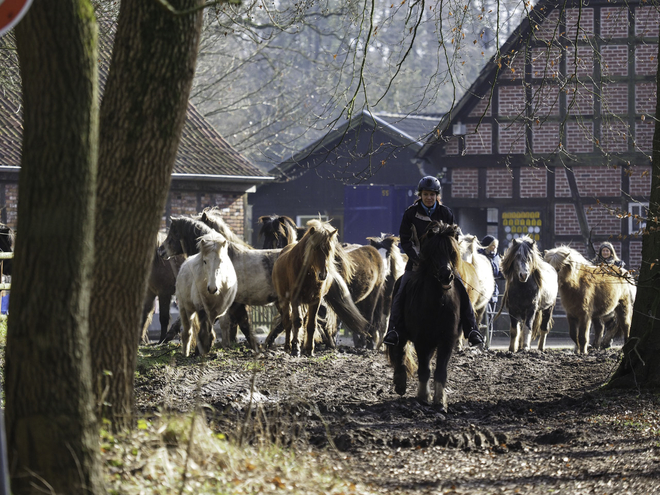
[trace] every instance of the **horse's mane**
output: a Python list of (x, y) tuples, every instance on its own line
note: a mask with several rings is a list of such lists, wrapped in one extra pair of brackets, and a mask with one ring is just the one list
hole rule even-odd
[(236, 247), (242, 250), (251, 250), (253, 248), (233, 232), (224, 220), (221, 213), (217, 207), (208, 207), (210, 208), (205, 208), (199, 216), (199, 221), (200, 221), (221, 234)]
[(460, 247), (457, 239), (458, 233), (458, 226), (441, 222), (432, 222), (420, 240), (421, 245), (420, 260), (420, 268), (418, 272), (424, 271), (424, 267), (437, 261), (437, 254), (439, 251), (447, 255), (454, 269), (460, 273), (463, 273), (463, 266), (464, 261), (461, 257)]
[(13, 251), (13, 248), (15, 240), (15, 233), (13, 229), (7, 225), (0, 223), (0, 251), (10, 252)]
[(281, 238), (285, 240), (287, 245), (298, 240), (298, 233), (296, 224), (290, 217), (277, 215), (273, 214), (268, 216), (261, 216), (258, 220), (262, 225), (259, 232), (259, 237), (264, 237), (270, 233), (275, 237), (276, 241)]
[[(316, 248), (321, 245), (327, 243), (330, 250), (328, 254), (334, 261), (335, 270), (342, 275), (347, 282), (351, 281), (355, 273), (355, 267), (354, 263), (348, 256), (347, 252), (343, 249), (335, 236), (336, 230), (329, 222), (325, 222), (315, 219), (307, 221), (307, 230), (305, 234), (298, 243), (306, 250)], [(331, 238), (329, 242), (326, 239)]]
[(590, 266), (591, 264), (580, 252), (566, 245), (562, 245), (553, 249), (546, 251), (544, 259), (558, 271), (563, 267), (568, 265), (573, 269), (577, 268), (581, 265), (585, 265)]
[(197, 241), (199, 237), (210, 233), (215, 232), (212, 228), (202, 222), (186, 216), (180, 216), (176, 217), (171, 217), (170, 230), (174, 229), (178, 234), (181, 241), (184, 245), (185, 253), (190, 254), (194, 253), (197, 248)]
[(501, 271), (505, 278), (510, 279), (514, 274), (514, 262), (517, 257), (522, 256), (529, 260), (530, 269), (533, 276), (538, 273), (542, 259), (541, 254), (535, 242), (529, 236), (525, 235), (511, 241), (509, 247), (504, 254), (501, 261), (500, 266)]
[(226, 245), (227, 239), (223, 235), (214, 231), (210, 232), (200, 237), (197, 241), (197, 247), (199, 251), (203, 255), (207, 253), (215, 250), (219, 250), (225, 243)]

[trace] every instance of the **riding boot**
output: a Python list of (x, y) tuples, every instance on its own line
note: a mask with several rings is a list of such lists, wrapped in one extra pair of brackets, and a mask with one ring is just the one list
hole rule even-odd
[(467, 339), (470, 346), (478, 346), (483, 345), (484, 341), (477, 324), (472, 305), (469, 299), (467, 291), (460, 277), (456, 277), (456, 287), (459, 294), (461, 305), (460, 315), (464, 336)]
[(406, 271), (400, 279), (398, 290), (394, 295), (392, 301), (390, 317), (387, 331), (383, 339), (383, 344), (393, 346), (398, 345), (400, 340), (405, 333), (405, 328), (403, 316), (403, 311), (404, 303), (403, 290), (412, 272)]

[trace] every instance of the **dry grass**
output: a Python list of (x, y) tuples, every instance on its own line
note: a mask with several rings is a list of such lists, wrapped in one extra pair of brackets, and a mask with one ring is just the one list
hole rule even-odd
[(104, 461), (108, 493), (120, 495), (146, 494), (253, 494), (257, 493), (328, 494), (363, 494), (374, 493), (366, 487), (342, 480), (342, 470), (329, 456), (308, 451), (296, 451), (260, 441), (258, 446), (239, 446), (222, 435), (213, 433), (209, 428), (202, 414), (156, 416), (153, 421), (140, 420), (135, 431), (115, 436), (103, 430), (101, 434), (101, 448)]

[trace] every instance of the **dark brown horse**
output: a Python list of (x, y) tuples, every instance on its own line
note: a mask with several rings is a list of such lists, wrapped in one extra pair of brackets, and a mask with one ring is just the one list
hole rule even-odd
[[(434, 392), (433, 403), (441, 406), (444, 411), (447, 407), (446, 387), (448, 362), (461, 334), (459, 327), (460, 313), (460, 297), (455, 287), (454, 270), (460, 271), (462, 261), (457, 239), (457, 226), (433, 221), (422, 238), (419, 268), (414, 272), (404, 289), (404, 317), (409, 341), (402, 339), (397, 346), (388, 346), (389, 361), (394, 367), (394, 379), (395, 391), (402, 396), (406, 391), (408, 374), (413, 374), (416, 367), (419, 381), (417, 397), (421, 402), (428, 403), (431, 395), (430, 382), (430, 361), (436, 352), (436, 366), (434, 374)], [(419, 364), (415, 364), (410, 343), (414, 346)]]
[(164, 342), (167, 335), (170, 316), (170, 309), (171, 299), (175, 292), (176, 277), (182, 264), (185, 260), (185, 257), (180, 255), (172, 257), (168, 260), (164, 260), (158, 253), (158, 248), (165, 238), (165, 234), (159, 233), (157, 237), (157, 244), (152, 261), (151, 269), (147, 285), (147, 290), (144, 301), (142, 316), (142, 330), (141, 341), (149, 344), (148, 329), (153, 315), (155, 298), (158, 297), (159, 305), (159, 319), (161, 332), (160, 334), (159, 343)]
[[(0, 252), (13, 252), (13, 249), (15, 237), (14, 231), (7, 225), (0, 223)], [(0, 275), (11, 275), (12, 269), (12, 259), (8, 259), (4, 260), (0, 260)]]

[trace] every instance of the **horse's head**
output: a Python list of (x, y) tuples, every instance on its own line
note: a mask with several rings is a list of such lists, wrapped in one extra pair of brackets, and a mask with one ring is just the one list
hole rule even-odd
[(166, 238), (161, 244), (158, 249), (158, 253), (162, 258), (167, 259), (177, 255), (192, 255), (198, 252), (197, 242), (198, 238), (213, 231), (212, 229), (201, 222), (188, 217), (181, 216), (177, 217), (170, 217), (170, 226)]
[(298, 235), (295, 223), (291, 218), (284, 216), (271, 215), (260, 217), (258, 221), (262, 224), (259, 234), (259, 236), (264, 238), (263, 249), (278, 249), (282, 248), (298, 239)]
[(226, 238), (220, 234), (213, 232), (205, 235), (199, 238), (197, 245), (199, 250), (207, 283), (207, 289), (210, 294), (217, 294), (220, 289), (220, 282), (222, 271), (225, 267), (224, 264), (230, 263), (227, 253), (228, 248)]
[[(544, 251), (544, 260), (548, 263), (558, 272), (565, 266), (571, 266), (573, 259), (573, 250), (567, 246), (561, 246), (548, 250)], [(586, 259), (585, 262), (586, 265)]]
[(531, 275), (535, 273), (538, 269), (538, 264), (541, 259), (536, 242), (528, 236), (523, 236), (518, 238), (514, 238), (511, 242), (508, 249), (503, 258), (501, 264), (502, 273), (509, 279), (517, 278), (520, 283), (526, 283)]
[(461, 254), (462, 259), (471, 264), (474, 256), (478, 251), (480, 245), (479, 241), (475, 235), (469, 234), (459, 234), (459, 238), (458, 238)]
[(457, 226), (440, 222), (433, 222), (427, 229), (425, 233), (420, 240), (421, 246), (419, 271), (429, 272), (441, 283), (443, 290), (448, 290), (452, 288), (454, 277), (454, 270), (460, 271), (462, 262), (459, 245), (457, 240), (458, 234)]
[(315, 273), (318, 280), (323, 281), (327, 279), (329, 273), (334, 267), (335, 257), (338, 252), (338, 231), (327, 222), (322, 222), (318, 220), (310, 220), (307, 224), (309, 227), (300, 242), (304, 247), (305, 266), (307, 266)]

